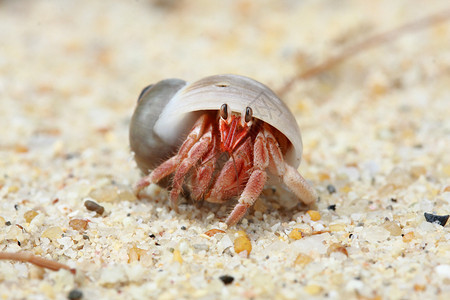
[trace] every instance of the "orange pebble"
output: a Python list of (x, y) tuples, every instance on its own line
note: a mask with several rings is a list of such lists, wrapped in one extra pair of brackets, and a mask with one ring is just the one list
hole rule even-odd
[(296, 240), (298, 240), (302, 238), (303, 236), (302, 231), (298, 228), (294, 228), (289, 234), (289, 238)]
[(309, 215), (312, 221), (317, 221), (321, 219), (321, 216), (319, 212), (314, 210), (308, 210), (307, 212)]
[(204, 234), (210, 237), (211, 237), (218, 233), (225, 233), (225, 231), (218, 229), (211, 229), (207, 231)]
[(247, 251), (247, 255), (251, 253), (252, 247), (251, 242), (247, 235), (244, 232), (244, 234), (237, 237), (234, 242), (234, 249), (236, 253), (240, 253), (244, 251)]

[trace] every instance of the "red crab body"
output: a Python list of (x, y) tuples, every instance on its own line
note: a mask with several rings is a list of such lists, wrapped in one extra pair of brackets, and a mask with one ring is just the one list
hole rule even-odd
[[(291, 166), (284, 161), (283, 156), (289, 142), (286, 138), (270, 125), (251, 116), (252, 111), (248, 107), (244, 115), (229, 113), (225, 103), (217, 115), (217, 111), (208, 111), (201, 115), (195, 123), (188, 135), (176, 154), (161, 164), (148, 175), (140, 180), (136, 188), (137, 194), (143, 188), (151, 183), (157, 183), (165, 177), (173, 174), (170, 200), (174, 209), (178, 212), (177, 203), (184, 184), (187, 180), (191, 198), (196, 201), (204, 200), (215, 203), (223, 203), (239, 195), (238, 203), (225, 222), (229, 226), (236, 224), (245, 214), (249, 207), (253, 205), (261, 193), (268, 178), (268, 173), (279, 176), (290, 189), (307, 204), (314, 201), (315, 194), (300, 174)], [(224, 162), (218, 161), (226, 152), (228, 159)]]

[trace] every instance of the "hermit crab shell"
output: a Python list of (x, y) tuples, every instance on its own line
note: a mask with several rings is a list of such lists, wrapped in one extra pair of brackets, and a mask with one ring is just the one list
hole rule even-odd
[(239, 113), (245, 112), (246, 107), (251, 107), (255, 118), (259, 119), (269, 124), (285, 135), (291, 144), (287, 150), (285, 156), (287, 163), (296, 168), (300, 165), (302, 150), (302, 141), (299, 127), (294, 116), (285, 104), (277, 97), (273, 91), (263, 84), (245, 76), (226, 74), (207, 77), (193, 83), (189, 83), (176, 79), (163, 80), (142, 93), (131, 122), (130, 131), (130, 141), (131, 147), (135, 154), (139, 167), (146, 173), (171, 155), (181, 143), (202, 111), (211, 110), (219, 110), (222, 105), (226, 103), (231, 111)]

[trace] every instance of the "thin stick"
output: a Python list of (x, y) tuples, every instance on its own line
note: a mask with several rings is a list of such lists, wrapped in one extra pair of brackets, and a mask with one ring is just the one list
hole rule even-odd
[(40, 267), (41, 267), (56, 271), (63, 269), (69, 270), (72, 274), (76, 274), (76, 269), (71, 268), (64, 264), (54, 261), (43, 258), (32, 254), (28, 252), (0, 252), (0, 260), (13, 260), (23, 262), (28, 262)]
[(335, 66), (367, 49), (373, 48), (393, 41), (403, 35), (407, 33), (426, 28), (439, 23), (447, 21), (450, 19), (450, 9), (443, 11), (403, 25), (392, 30), (372, 36), (363, 41), (344, 50), (342, 53), (330, 58), (326, 61), (304, 71), (293, 77), (281, 88), (279, 90), (278, 94), (282, 97), (287, 93), (298, 80), (304, 79), (308, 79), (334, 67)]

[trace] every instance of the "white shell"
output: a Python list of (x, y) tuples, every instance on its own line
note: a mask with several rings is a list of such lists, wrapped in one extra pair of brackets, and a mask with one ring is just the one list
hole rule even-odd
[(245, 76), (227, 74), (207, 77), (193, 83), (188, 83), (176, 93), (174, 97), (167, 103), (154, 127), (154, 132), (169, 144), (179, 143), (180, 137), (190, 129), (197, 116), (195, 112), (207, 110), (219, 110), (222, 104), (226, 103), (232, 111), (240, 113), (245, 112), (246, 107), (251, 107), (255, 118), (259, 119), (273, 126), (286, 136), (291, 143), (293, 147), (287, 151), (285, 159), (291, 165), (296, 168), (299, 166), (302, 153), (302, 141), (299, 127), (293, 115), (287, 106), (265, 85)]

